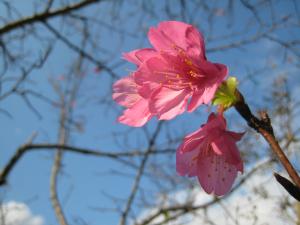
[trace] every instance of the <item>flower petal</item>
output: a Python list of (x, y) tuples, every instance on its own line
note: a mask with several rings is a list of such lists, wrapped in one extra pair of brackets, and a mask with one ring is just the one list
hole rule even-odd
[(208, 104), (214, 97), (215, 93), (218, 88), (220, 83), (214, 83), (214, 84), (210, 86), (206, 86), (204, 91), (203, 94), (203, 102), (204, 104)]
[(205, 59), (205, 54), (204, 41), (202, 36), (200, 32), (194, 27), (192, 25), (177, 21), (166, 21), (160, 23), (157, 28), (150, 28), (148, 35), (148, 37), (151, 43), (157, 51), (163, 50), (164, 51), (176, 52), (180, 49), (187, 51), (188, 55), (192, 56), (197, 56), (198, 60)]
[(193, 58), (193, 59), (197, 59), (202, 61), (202, 59), (206, 60), (205, 51), (205, 46), (204, 39), (202, 35), (195, 27), (192, 26), (188, 28), (186, 32), (187, 46), (188, 46), (186, 50), (187, 50), (189, 56)]
[(232, 137), (235, 141), (237, 141), (241, 140), (241, 139), (245, 133), (246, 132), (239, 133), (230, 131), (226, 131), (226, 133)]
[(205, 60), (198, 63), (199, 68), (202, 72), (204, 74), (209, 77), (208, 78), (207, 83), (211, 85), (215, 83), (216, 83), (220, 84), (228, 74), (228, 67), (222, 64), (217, 63), (213, 63)]
[(184, 176), (186, 175), (190, 177), (195, 176), (197, 176), (198, 170), (197, 172), (198, 167), (197, 162), (197, 157), (199, 153), (199, 152), (196, 148), (195, 150), (184, 153), (180, 152), (182, 151), (177, 151), (176, 154), (176, 170), (179, 175)]
[(130, 107), (134, 104), (139, 100), (141, 99), (141, 98), (137, 92), (137, 86), (134, 81), (132, 77), (133, 76), (128, 76), (121, 79), (114, 83), (113, 88), (113, 99), (119, 104), (126, 107)]
[(179, 146), (177, 151), (181, 152), (179, 153), (184, 153), (192, 151), (196, 149), (199, 149), (199, 151), (202, 151), (207, 148), (208, 144), (204, 139), (206, 138), (203, 136), (197, 136), (199, 137), (192, 138), (188, 138), (186, 137), (181, 145)]
[(185, 109), (188, 101), (189, 96), (189, 92), (185, 90), (182, 90), (178, 91), (167, 88), (162, 87), (153, 93), (149, 100), (149, 107), (151, 112), (157, 114), (160, 120), (161, 119), (170, 119), (184, 112)]
[[(226, 135), (221, 135), (220, 137), (215, 140), (211, 143), (212, 148), (216, 154), (221, 155), (223, 156), (226, 161), (227, 162), (231, 164), (236, 166), (240, 165), (240, 162), (242, 162), (239, 151), (238, 150), (234, 140), (230, 137)], [(242, 173), (242, 169), (240, 168), (239, 169)]]
[(226, 162), (224, 157), (214, 154), (209, 155), (211, 156), (205, 157), (201, 157), (198, 161), (198, 179), (200, 184), (205, 191), (209, 194), (213, 193), (218, 196), (222, 196), (229, 192), (237, 175), (237, 169), (232, 165)]
[(203, 96), (204, 91), (203, 89), (193, 93), (192, 97), (189, 103), (187, 111), (190, 112), (192, 112), (199, 106), (204, 103)]
[(119, 122), (130, 126), (138, 127), (142, 126), (152, 118), (152, 114), (149, 111), (148, 105), (148, 101), (142, 98), (135, 104), (130, 108), (126, 109), (123, 113), (118, 119)]
[(136, 82), (140, 85), (144, 85), (145, 83), (149, 83), (154, 82), (158, 84), (169, 84), (170, 79), (171, 80), (177, 80), (178, 74), (182, 71), (180, 71), (173, 65), (178, 63), (176, 62), (168, 62), (162, 57), (153, 57), (149, 59), (146, 62), (141, 65), (134, 75), (134, 78)]
[(148, 33), (148, 37), (151, 43), (157, 51), (164, 50), (174, 50), (174, 47), (177, 46), (183, 49), (186, 49), (186, 44), (185, 40), (186, 36), (186, 32), (188, 28), (191, 25), (176, 21), (167, 21), (159, 23), (157, 28), (151, 27)]
[(226, 121), (224, 117), (223, 116), (223, 115), (218, 114), (216, 115), (215, 113), (211, 113), (209, 116), (207, 123), (205, 127), (209, 129), (214, 129), (216, 128), (221, 130), (225, 130), (226, 128)]
[(152, 57), (157, 56), (158, 53), (153, 49), (151, 48), (145, 48), (143, 49), (139, 49), (126, 53), (123, 54), (123, 58), (130, 62), (131, 62), (139, 66), (142, 63), (148, 59)]
[(160, 85), (157, 84), (153, 82), (149, 83), (146, 83), (142, 86), (139, 87), (138, 90), (139, 95), (143, 97), (144, 98), (148, 99), (150, 97), (153, 92), (159, 88), (160, 88)]

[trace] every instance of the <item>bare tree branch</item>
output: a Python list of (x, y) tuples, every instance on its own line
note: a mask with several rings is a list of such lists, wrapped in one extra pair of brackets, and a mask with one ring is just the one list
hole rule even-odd
[(84, 50), (70, 42), (68, 39), (61, 35), (59, 31), (58, 31), (48, 23), (46, 22), (42, 23), (59, 39), (68, 46), (68, 47), (81, 55), (86, 58), (97, 66), (99, 69), (103, 69), (109, 73), (112, 77), (117, 78), (117, 76), (113, 71), (113, 70), (108, 67), (103, 63), (96, 59), (88, 53), (84, 51)]
[(280, 146), (274, 134), (273, 129), (270, 118), (266, 112), (261, 112), (261, 119), (259, 119), (253, 115), (249, 107), (245, 101), (243, 96), (242, 95), (238, 90), (237, 93), (239, 101), (235, 104), (235, 108), (238, 112), (247, 122), (250, 127), (254, 129), (263, 136), (270, 146), (272, 150), (277, 157), (288, 173), (290, 177), (296, 185), (300, 188), (300, 178), (295, 169)]
[(157, 127), (154, 133), (149, 142), (149, 146), (143, 157), (139, 168), (133, 184), (132, 189), (127, 201), (124, 212), (122, 213), (119, 224), (121, 225), (125, 225), (126, 224), (127, 216), (131, 209), (131, 206), (137, 193), (139, 186), (140, 181), (143, 175), (145, 169), (146, 163), (150, 154), (153, 150), (153, 147), (155, 143), (155, 141), (161, 129), (162, 122), (160, 122)]
[(132, 157), (142, 157), (146, 154), (169, 154), (174, 153), (174, 149), (165, 149), (157, 151), (152, 151), (148, 153), (145, 151), (135, 151), (137, 150), (123, 152), (102, 151), (91, 149), (77, 147), (69, 145), (54, 144), (44, 143), (38, 143), (34, 144), (26, 144), (17, 149), (16, 151), (9, 161), (0, 172), (0, 186), (6, 184), (7, 177), (13, 168), (23, 156), (26, 152), (33, 151), (44, 151), (60, 149), (63, 151), (90, 156), (103, 157), (113, 159), (117, 159), (127, 157), (125, 158)]
[[(50, 198), (55, 214), (60, 225), (67, 225), (69, 224), (63, 211), (58, 195), (58, 189), (57, 185), (58, 181), (58, 176), (60, 171), (62, 158), (63, 156), (63, 152), (61, 149), (57, 149), (54, 160), (51, 173), (50, 180)], [(67, 141), (69, 131), (66, 125), (66, 121), (68, 120), (68, 114), (67, 109), (65, 106), (65, 101), (64, 96), (61, 100), (60, 116), (59, 138), (58, 143), (62, 145), (63, 145), (68, 142)]]
[(51, 11), (45, 10), (44, 12), (33, 15), (29, 17), (24, 18), (8, 24), (0, 28), (0, 36), (11, 31), (19, 28), (22, 27), (33, 24), (33, 23), (45, 21), (51, 18), (53, 18), (57, 16), (65, 15), (70, 12), (73, 11), (78, 10), (85, 7), (98, 2), (102, 0), (84, 0), (77, 3), (63, 7), (63, 8)]

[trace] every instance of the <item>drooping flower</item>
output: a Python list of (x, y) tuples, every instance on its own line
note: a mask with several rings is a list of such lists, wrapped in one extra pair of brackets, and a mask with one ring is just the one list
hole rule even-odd
[(191, 134), (185, 137), (183, 142), (179, 147), (176, 154), (176, 169), (179, 175), (184, 176), (186, 175), (190, 177), (197, 176), (200, 184), (207, 194), (213, 193), (218, 196), (224, 195), (229, 192), (237, 175), (238, 171), (243, 172), (243, 164), (237, 147), (236, 142), (240, 140), (244, 133), (237, 133), (226, 130), (226, 121), (222, 115), (216, 115), (212, 113), (209, 118), (206, 124)]
[[(148, 48), (135, 50), (124, 55), (125, 59), (137, 65), (137, 70), (130, 75), (132, 82), (136, 84), (137, 93), (148, 103), (148, 109), (152, 116), (155, 115), (161, 120), (169, 120), (185, 111), (192, 112), (201, 104), (208, 104), (212, 99), (217, 89), (226, 76), (228, 71), (227, 67), (222, 64), (209, 62), (206, 58), (204, 40), (200, 32), (193, 26), (182, 22), (174, 21), (166, 21), (160, 23), (157, 28), (150, 28), (148, 35), (150, 42), (154, 48)], [(136, 108), (131, 108), (132, 112)], [(122, 121), (126, 124), (126, 119)], [(126, 117), (128, 115), (122, 114)]]

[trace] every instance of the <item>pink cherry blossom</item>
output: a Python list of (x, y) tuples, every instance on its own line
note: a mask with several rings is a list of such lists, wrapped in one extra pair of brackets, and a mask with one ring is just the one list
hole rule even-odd
[(179, 147), (176, 154), (176, 168), (179, 175), (184, 176), (186, 175), (190, 177), (197, 176), (200, 184), (205, 191), (210, 194), (213, 193), (218, 196), (224, 195), (229, 192), (237, 175), (238, 171), (243, 172), (243, 164), (237, 147), (236, 142), (240, 140), (244, 133), (237, 133), (226, 130), (226, 121), (222, 115), (216, 115), (212, 113), (209, 117), (208, 122), (199, 129), (187, 136), (185, 138), (183, 142)]
[(206, 59), (205, 52), (204, 40), (201, 34), (196, 28), (191, 25), (176, 21), (167, 21), (159, 24), (157, 28), (151, 28), (148, 34), (149, 39), (156, 52), (139, 66), (137, 71), (134, 74), (134, 78), (137, 84), (142, 86), (151, 83), (158, 84), (152, 91), (149, 101), (149, 108), (151, 112), (157, 115), (159, 119), (171, 119), (187, 110), (192, 113), (200, 104), (208, 104), (212, 99), (217, 89), (229, 71), (225, 65), (210, 62)]
[[(210, 62), (206, 59), (205, 52), (204, 40), (200, 32), (193, 26), (182, 22), (174, 21), (166, 21), (160, 23), (157, 28), (150, 28), (148, 36), (153, 48), (138, 49), (124, 54), (124, 58), (137, 66), (137, 70), (132, 73), (127, 77), (115, 82), (113, 96), (114, 100), (127, 108), (119, 120), (121, 122), (131, 126), (143, 126), (151, 117), (156, 116), (161, 120), (169, 120), (185, 111), (192, 112), (201, 104), (208, 104), (212, 99), (217, 89), (226, 76), (228, 71), (226, 65)], [(135, 101), (134, 108), (132, 104), (133, 99), (139, 99)], [(132, 117), (137, 114), (136, 118)]]

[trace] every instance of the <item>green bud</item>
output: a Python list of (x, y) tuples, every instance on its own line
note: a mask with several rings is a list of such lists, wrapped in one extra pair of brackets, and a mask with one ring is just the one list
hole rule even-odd
[(238, 83), (237, 78), (235, 77), (229, 77), (226, 81), (222, 82), (215, 94), (213, 101), (212, 99), (212, 104), (222, 106), (224, 110), (228, 109), (229, 108), (235, 104), (238, 100), (237, 96), (236, 95), (236, 90)]

